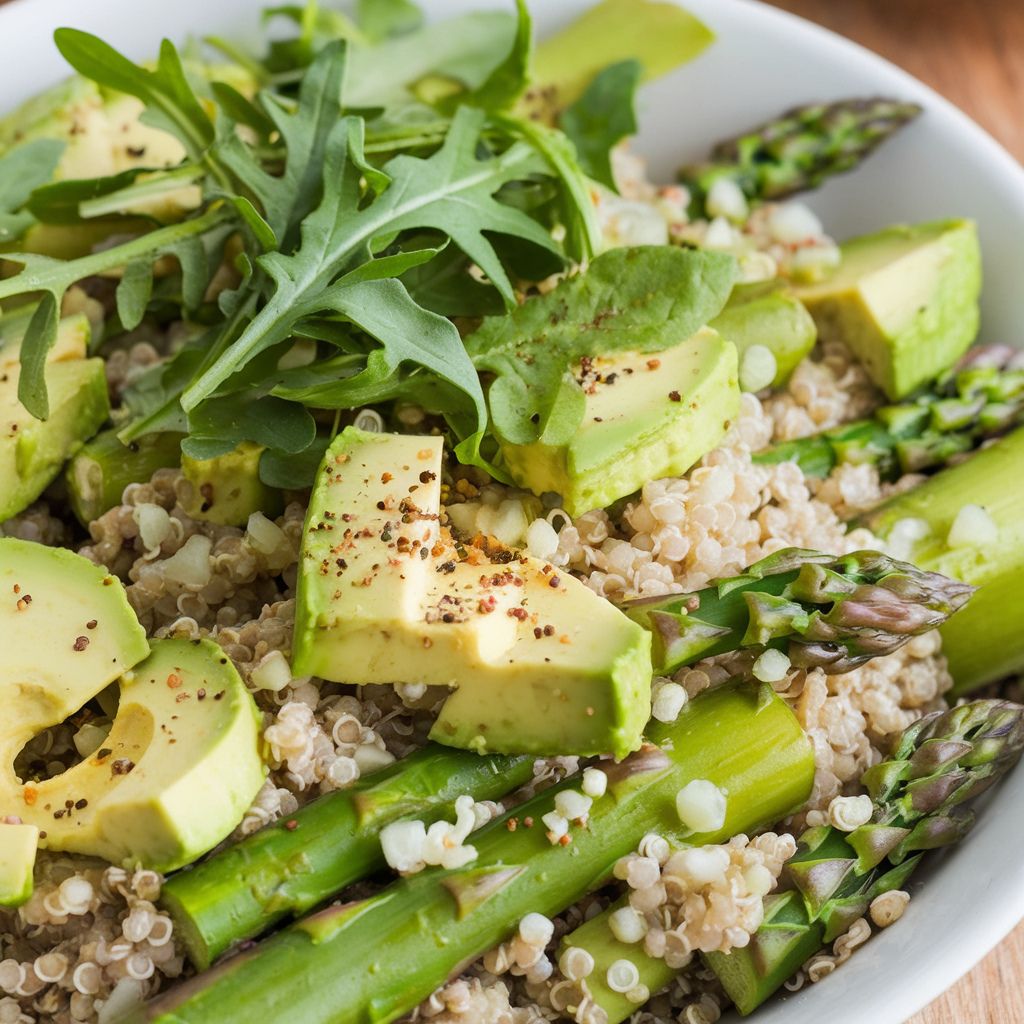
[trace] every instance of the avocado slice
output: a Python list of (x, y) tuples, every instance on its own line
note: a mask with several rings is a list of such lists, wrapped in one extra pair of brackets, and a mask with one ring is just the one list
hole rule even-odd
[(115, 864), (140, 864), (165, 873), (187, 864), (223, 840), (238, 823), (262, 785), (266, 772), (259, 753), (260, 716), (234, 665), (213, 641), (155, 640), (149, 657), (121, 678), (119, 707), (110, 733), (98, 752), (54, 779), (20, 785), (9, 766), (13, 751), (8, 736), (0, 740), (6, 778), (0, 778), (0, 807), (16, 807), (20, 818), (45, 830), (41, 848), (101, 857)]
[(588, 373), (575, 371), (586, 392), (585, 416), (575, 436), (565, 445), (547, 445), (543, 441), (521, 446), (499, 441), (505, 465), (516, 483), (537, 493), (554, 492), (561, 496), (564, 509), (572, 516), (606, 506), (638, 489), (649, 480), (682, 474), (718, 444), (738, 410), (737, 349), (713, 330), (704, 327), (691, 338), (672, 348), (652, 353), (624, 353), (590, 360)]
[(34, 501), (58, 474), (66, 460), (86, 441), (96, 433), (109, 416), (109, 402), (103, 361), (99, 359), (77, 359), (50, 363), (45, 370), (50, 406), (50, 418), (44, 421), (36, 420), (21, 404), (17, 396), (20, 371), (17, 365), (0, 368), (0, 522), (15, 515)]
[(63, 720), (150, 653), (146, 637), (119, 581), (86, 559), (66, 549), (53, 548), (13, 538), (0, 538), (0, 683), (4, 688), (4, 715), (0, 727), (17, 733), (23, 743), (40, 731)]
[(841, 266), (822, 282), (797, 288), (797, 293), (816, 321), (821, 339), (838, 339), (847, 344), (862, 363), (874, 382), (893, 400), (904, 398), (951, 367), (976, 338), (980, 317), (978, 301), (981, 287), (981, 257), (975, 222), (958, 218), (915, 225), (898, 225), (843, 243)]
[(741, 365), (743, 354), (754, 345), (760, 345), (772, 352), (776, 362), (777, 370), (772, 387), (783, 384), (798, 364), (812, 349), (817, 338), (817, 327), (808, 310), (792, 291), (775, 281), (736, 285), (724, 310), (708, 325), (737, 347)]
[[(141, 863), (160, 871), (172, 870), (207, 851), (233, 829), (262, 784), (265, 771), (259, 752), (259, 717), (255, 704), (230, 661), (213, 642), (154, 640), (152, 650), (118, 580), (74, 552), (3, 537), (0, 541), (0, 618), (0, 689), (5, 713), (0, 723), (0, 817), (15, 816), (41, 830), (39, 847), (100, 857), (116, 863)], [(14, 758), (33, 735), (66, 719), (118, 678), (121, 697), (114, 724), (102, 748), (84, 762), (49, 780), (22, 784), (13, 769)]]
[(206, 460), (198, 460), (185, 455), (181, 456), (181, 466), (184, 479), (191, 485), (191, 490), (182, 496), (182, 507), (193, 518), (228, 526), (244, 526), (253, 513), (259, 511), (270, 517), (279, 515), (283, 508), (282, 493), (262, 483), (259, 473), (259, 466), (264, 447), (250, 442), (244, 442), (229, 453)]
[(441, 537), (440, 519), (441, 438), (366, 433), (349, 427), (332, 442), (318, 473), (305, 527), (299, 574), (293, 672), (356, 684), (405, 682), (448, 686), (453, 689), (430, 736), (439, 742), (485, 752), (612, 754), (620, 758), (638, 746), (649, 714), (651, 668), (649, 634), (581, 583), (526, 555), (501, 563), (459, 561)]
[(40, 831), (35, 825), (0, 823), (0, 908), (13, 908), (24, 904), (31, 897), (34, 886), (34, 866)]

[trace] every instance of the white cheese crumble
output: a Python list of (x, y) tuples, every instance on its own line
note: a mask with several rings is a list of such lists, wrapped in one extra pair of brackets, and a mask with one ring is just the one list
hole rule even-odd
[(952, 524), (947, 537), (947, 544), (949, 548), (983, 547), (997, 543), (999, 536), (999, 527), (986, 510), (981, 506), (974, 504), (965, 504), (958, 512)]
[(755, 661), (752, 668), (752, 675), (759, 681), (769, 683), (779, 682), (785, 678), (791, 667), (790, 658), (783, 652), (773, 649), (767, 649)]
[(681, 822), (688, 828), (699, 833), (716, 831), (724, 825), (726, 814), (726, 796), (713, 782), (699, 778), (690, 782), (677, 792), (676, 801), (677, 813)]
[(722, 216), (736, 222), (744, 222), (749, 214), (749, 205), (743, 192), (735, 182), (727, 178), (719, 178), (713, 184), (708, 192), (705, 202), (706, 209), (712, 217)]
[(462, 795), (455, 802), (456, 820), (454, 824), (444, 821), (434, 822), (428, 829), (421, 820), (393, 822), (382, 829), (380, 836), (382, 851), (388, 866), (404, 875), (413, 874), (430, 865), (450, 869), (464, 866), (478, 856), (476, 848), (465, 843), (476, 822), (475, 804), (472, 796)]
[(558, 792), (555, 797), (555, 808), (557, 813), (569, 821), (576, 821), (585, 820), (588, 815), (593, 802), (590, 797), (576, 790), (569, 789)]
[(739, 375), (740, 384), (743, 391), (751, 393), (758, 392), (772, 384), (778, 371), (778, 366), (776, 358), (770, 349), (762, 345), (756, 344), (751, 346), (744, 351), (740, 362)]
[(584, 794), (593, 799), (597, 799), (601, 797), (606, 793), (608, 780), (606, 773), (598, 768), (589, 767), (584, 770), (582, 780), (582, 789)]

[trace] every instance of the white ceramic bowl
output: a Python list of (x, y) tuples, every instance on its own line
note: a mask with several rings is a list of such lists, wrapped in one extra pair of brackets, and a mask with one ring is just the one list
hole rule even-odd
[[(811, 24), (751, 0), (686, 0), (685, 4), (718, 31), (718, 42), (696, 61), (648, 87), (642, 96), (642, 132), (636, 148), (650, 157), (653, 170), (668, 179), (677, 164), (702, 154), (710, 142), (798, 103), (856, 95), (884, 94), (919, 101), (926, 115), (856, 173), (833, 182), (810, 199), (831, 232), (840, 238), (898, 221), (955, 215), (974, 216), (980, 225), (985, 262), (983, 337), (1020, 345), (1021, 291), (1024, 273), (1024, 171), (990, 136), (937, 94), (877, 56)], [(1020, 771), (1004, 785), (970, 837), (920, 874), (910, 908), (900, 924), (875, 938), (839, 971), (815, 986), (763, 1008), (755, 1019), (763, 1024), (794, 1024), (828, 1019), (829, 1024), (900, 1024), (968, 970), (1024, 916), (1024, 854), (1018, 822), (1024, 814), (1024, 772)], [(64, 23), (93, 31), (137, 58), (150, 57), (163, 34), (178, 40), (215, 31), (244, 37), (255, 33), (259, 4), (253, 0), (180, 0), (152, 6), (129, 0), (16, 0), (0, 9), (0, 103), (11, 106), (60, 78), (65, 68), (50, 39), (52, 29)], [(533, 0), (534, 14), (541, 33), (570, 20), (592, 0)], [(432, 17), (483, 7), (510, 7), (508, 0), (422, 0)]]

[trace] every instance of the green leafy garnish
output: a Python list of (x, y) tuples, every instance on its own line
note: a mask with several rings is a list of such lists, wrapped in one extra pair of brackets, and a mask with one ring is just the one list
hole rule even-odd
[(583, 419), (585, 396), (571, 369), (583, 357), (623, 351), (657, 351), (683, 342), (722, 310), (738, 274), (734, 258), (725, 254), (652, 246), (610, 250), (595, 259), (586, 272), (567, 279), (546, 295), (529, 300), (508, 315), (487, 318), (479, 329), (466, 338), (466, 348), (478, 370), (494, 376), (487, 395), (493, 429), (507, 442), (526, 445), (540, 441), (553, 445), (568, 442)]
[(37, 139), (22, 144), (0, 159), (0, 244), (8, 244), (20, 238), (35, 221), (35, 217), (26, 207), (33, 190), (50, 182), (64, 149), (63, 143), (48, 139)]
[[(634, 129), (632, 93), (642, 74), (655, 75), (707, 45), (707, 30), (671, 4), (606, 0), (563, 37), (597, 47), (553, 63), (548, 43), (535, 58), (529, 14), (523, 0), (515, 0), (516, 12), (478, 12), (427, 25), (412, 0), (360, 0), (354, 20), (310, 1), (267, 11), (296, 25), (296, 36), (273, 41), (263, 57), (249, 56), (227, 41), (211, 41), (249, 73), (227, 82), (192, 79), (175, 46), (165, 40), (156, 63), (140, 67), (89, 33), (60, 28), (56, 44), (73, 68), (112, 95), (127, 93), (143, 101), (145, 123), (176, 136), (187, 154), (181, 165), (50, 184), (59, 144), (27, 144), (4, 160), (38, 158), (34, 167), (0, 174), (0, 229), (45, 222), (121, 234), (84, 257), (66, 262), (32, 253), (4, 254), (21, 272), (0, 281), (0, 301), (32, 295), (37, 301), (23, 339), (19, 398), (39, 418), (49, 413), (43, 369), (66, 291), (78, 281), (101, 274), (117, 281), (115, 326), (129, 331), (148, 319), (185, 319), (192, 340), (128, 387), (117, 434), (125, 442), (159, 431), (185, 432), (184, 451), (208, 459), (248, 440), (266, 446), (261, 472), (270, 483), (294, 488), (308, 482), (329, 426), (341, 411), (372, 403), (414, 403), (446, 420), (460, 458), (492, 469), (495, 432), (505, 439), (563, 437), (578, 424), (579, 390), (566, 368), (585, 354), (678, 343), (719, 309), (733, 277), (727, 258), (666, 250), (602, 256), (547, 297), (522, 300), (536, 282), (592, 259), (601, 246), (591, 178), (610, 184), (609, 150)], [(160, 224), (131, 213), (137, 204), (187, 184), (198, 186), (200, 206), (180, 223)], [(566, 133), (532, 107), (534, 90), (557, 98)], [(487, 317), (466, 342), (452, 318)], [(600, 25), (617, 27), (618, 39), (597, 38)], [(648, 27), (623, 26), (626, 9)]]
[(637, 127), (634, 106), (635, 93), (643, 72), (642, 65), (637, 60), (627, 60), (610, 66), (599, 73), (581, 97), (561, 115), (560, 126), (575, 146), (581, 166), (589, 176), (612, 190), (617, 190), (610, 159), (610, 151), (624, 139), (634, 134)]

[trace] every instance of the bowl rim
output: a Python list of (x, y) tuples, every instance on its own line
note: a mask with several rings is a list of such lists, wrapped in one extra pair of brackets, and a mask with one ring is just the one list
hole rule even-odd
[[(725, 21), (741, 17), (749, 23), (768, 25), (772, 34), (783, 32), (795, 38), (798, 46), (822, 48), (857, 72), (875, 81), (884, 76), (887, 86), (923, 103), (929, 111), (942, 116), (946, 130), (956, 133), (966, 145), (974, 146), (996, 175), (1020, 196), (1020, 217), (1024, 221), (1024, 167), (985, 129), (946, 97), (890, 60), (832, 30), (761, 0), (668, 0), (713, 22), (720, 15)], [(883, 1011), (881, 1003), (872, 1008), (883, 1015), (872, 1019), (899, 1024), (937, 998), (986, 956), (1024, 917), (1024, 855), (1011, 878), (1004, 878), (1000, 892), (985, 891), (985, 914), (972, 914), (957, 923), (957, 942), (915, 962), (915, 976), (887, 993)], [(0, 6), (0, 40), (5, 34), (1, 26), (13, 23), (13, 32), (24, 31), (31, 22), (95, 24), (103, 18), (104, 9), (125, 9), (133, 0), (95, 0), (84, 9), (74, 0), (10, 0)], [(508, 6), (508, 0), (420, 0), (429, 13), (450, 13), (454, 7)], [(776, 1002), (776, 1013), (792, 1013), (803, 992)], [(847, 1017), (839, 1010), (836, 1020), (854, 1022), (865, 1017)], [(925, 941), (919, 934), (914, 947)], [(817, 1012), (824, 995), (817, 996)], [(999, 786), (1000, 794), (1012, 779)], [(941, 876), (944, 865), (934, 866)], [(544, 0), (532, 0), (537, 8)]]

